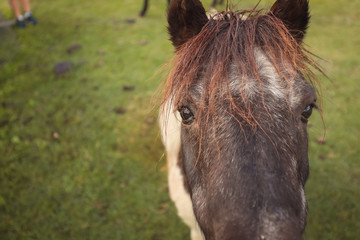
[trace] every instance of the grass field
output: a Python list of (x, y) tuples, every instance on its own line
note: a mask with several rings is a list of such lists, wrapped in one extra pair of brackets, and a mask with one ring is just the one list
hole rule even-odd
[[(136, 16), (143, 2), (139, 0), (106, 1), (32, 0), (33, 11), (40, 23), (36, 26), (29, 26), (25, 29), (0, 28), (0, 240), (21, 239), (127, 239), (166, 239), (177, 240), (190, 238), (188, 230), (177, 217), (175, 208), (168, 198), (164, 156), (157, 125), (157, 110), (152, 99), (163, 77), (159, 70), (174, 54), (166, 32), (166, 0), (152, 0), (147, 18), (141, 19)], [(326, 142), (321, 144), (316, 140), (324, 135), (324, 127), (319, 113), (313, 115), (309, 129), (311, 174), (306, 189), (309, 206), (308, 222), (305, 240), (333, 240), (358, 239), (360, 235), (360, 123), (360, 93), (360, 0), (335, 1), (327, 0), (311, 0), (310, 4), (313, 17), (306, 41), (309, 49), (325, 60), (319, 60), (329, 78), (322, 77), (323, 107), (326, 135)], [(69, 62), (70, 72), (58, 75), (54, 74), (54, 66), (60, 62)], [(0, 3), (0, 18), (13, 18), (6, 0)], [(243, 0), (237, 5), (239, 9), (253, 7), (257, 1)], [(266, 0), (261, 3), (262, 7), (269, 6), (273, 1)], [(211, 5), (208, 0), (203, 2), (205, 6)]]

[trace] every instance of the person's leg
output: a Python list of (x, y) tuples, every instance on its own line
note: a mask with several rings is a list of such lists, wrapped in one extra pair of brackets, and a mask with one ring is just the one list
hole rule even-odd
[(33, 24), (37, 24), (37, 20), (33, 17), (31, 11), (30, 0), (21, 0), (22, 5), (25, 12), (24, 17), (25, 15), (25, 19)]
[(11, 7), (16, 18), (18, 19), (22, 16), (20, 11), (19, 6), (18, 0), (9, 0), (9, 3)]
[(30, 13), (31, 12), (30, 1), (28, 0), (21, 0), (22, 6), (25, 12), (29, 12)]
[(16, 26), (22, 28), (26, 27), (25, 20), (24, 22), (24, 18), (21, 14), (19, 6), (18, 0), (9, 0), (9, 3), (11, 7), (16, 18)]

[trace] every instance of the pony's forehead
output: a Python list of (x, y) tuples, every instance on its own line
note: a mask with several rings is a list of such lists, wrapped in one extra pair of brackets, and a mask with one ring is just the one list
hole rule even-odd
[(165, 92), (165, 99), (174, 98), (176, 104), (179, 104), (188, 97), (193, 98), (194, 102), (206, 105), (210, 103), (216, 104), (217, 99), (229, 99), (240, 96), (244, 102), (251, 102), (255, 99), (260, 97), (265, 105), (272, 104), (277, 100), (293, 107), (308, 97), (304, 96), (303, 92), (309, 93), (310, 98), (315, 98), (314, 90), (304, 78), (302, 72), (308, 77), (313, 76), (309, 66), (315, 65), (307, 55), (308, 52), (301, 47), (291, 35), (282, 22), (271, 15), (254, 14), (245, 19), (241, 13), (229, 13), (225, 12), (211, 18), (198, 35), (189, 40), (178, 50), (175, 59), (175, 67), (169, 76)]
[[(222, 81), (225, 83), (222, 90), (217, 92), (225, 94), (230, 90), (232, 96), (236, 97), (240, 96), (244, 102), (250, 102), (257, 98), (271, 98), (272, 102), (279, 101), (288, 104), (292, 107), (296, 107), (301, 102), (308, 99), (316, 98), (314, 89), (305, 79), (301, 73), (297, 71), (288, 63), (284, 63), (276, 69), (264, 52), (258, 48), (255, 48), (254, 53), (258, 70), (258, 76), (249, 75), (240, 71), (237, 66), (236, 62), (230, 65), (228, 81)], [(200, 77), (192, 85), (192, 86), (189, 90), (192, 99), (196, 102), (201, 102), (201, 99), (207, 97), (208, 91), (204, 90), (209, 81), (203, 78), (210, 78), (199, 73)]]
[(240, 91), (246, 99), (250, 100), (264, 95), (290, 103), (291, 106), (295, 106), (301, 102), (302, 98), (306, 98), (310, 95), (314, 95), (315, 91), (311, 86), (304, 78), (300, 72), (295, 70), (291, 64), (285, 61), (279, 66), (275, 67), (264, 52), (258, 48), (253, 51), (258, 69), (258, 77), (252, 76), (245, 77), (236, 70), (236, 63), (233, 63), (232, 68), (230, 71), (230, 88), (233, 95), (238, 93)]

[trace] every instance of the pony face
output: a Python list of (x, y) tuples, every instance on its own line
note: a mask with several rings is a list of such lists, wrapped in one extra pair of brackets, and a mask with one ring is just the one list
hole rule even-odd
[[(171, 2), (168, 15), (169, 29), (171, 38), (176, 49), (175, 65), (169, 76), (165, 89), (165, 95), (161, 117), (164, 142), (167, 150), (170, 165), (178, 168), (177, 176), (183, 182), (184, 194), (188, 194), (195, 220), (206, 239), (300, 239), (306, 224), (306, 204), (304, 189), (309, 170), (308, 157), (307, 122), (317, 104), (315, 91), (310, 83), (312, 74), (308, 65), (316, 67), (301, 45), (309, 19), (307, 1), (276, 1), (270, 12), (262, 15), (258, 12), (222, 12), (208, 20), (200, 1), (181, 1)], [(169, 188), (180, 214), (182, 199), (173, 196), (176, 185)], [(169, 180), (173, 179), (170, 168)]]
[[(237, 74), (230, 73), (230, 83), (231, 101), (226, 93), (220, 94), (216, 97), (216, 104), (203, 105), (208, 97), (200, 84), (203, 80), (191, 87), (179, 104), (178, 119), (181, 123), (181, 144), (179, 155), (188, 186), (197, 220), (207, 239), (212, 239), (211, 236), (219, 236), (214, 239), (256, 239), (256, 236), (265, 236), (269, 239), (290, 239), (294, 236), (300, 236), (305, 227), (306, 217), (306, 206), (304, 187), (309, 172), (308, 159), (307, 121), (316, 102), (316, 96), (313, 88), (305, 81), (299, 72), (294, 78), (291, 90), (280, 89), (282, 79), (277, 75), (260, 75), (262, 86), (254, 79), (248, 79), (245, 85), (240, 82)], [(259, 61), (266, 61), (262, 56)]]

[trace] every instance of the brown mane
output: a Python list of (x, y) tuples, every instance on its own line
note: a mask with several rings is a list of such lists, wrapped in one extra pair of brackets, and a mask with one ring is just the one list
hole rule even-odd
[[(263, 14), (259, 11), (235, 12), (221, 12), (210, 18), (199, 34), (192, 38), (178, 49), (174, 58), (174, 67), (169, 75), (165, 86), (163, 103), (172, 100), (175, 105), (175, 110), (179, 108), (192, 87), (196, 84), (200, 77), (203, 79), (203, 98), (196, 104), (207, 114), (200, 116), (196, 116), (196, 121), (203, 122), (209, 122), (216, 110), (219, 96), (225, 96), (229, 104), (228, 110), (230, 114), (239, 116), (252, 127), (260, 127), (256, 118), (252, 112), (250, 102), (241, 108), (235, 104), (234, 97), (230, 91), (229, 82), (230, 66), (236, 62), (236, 76), (242, 76), (242, 81), (247, 81), (248, 77), (258, 80), (259, 86), (263, 86), (259, 74), (259, 70), (255, 55), (255, 50), (260, 49), (272, 63), (278, 73), (282, 77), (284, 86), (290, 88), (290, 82), (293, 77), (282, 71), (285, 63), (290, 64), (294, 70), (302, 73), (311, 84), (316, 83), (317, 80), (311, 69), (321, 70), (310, 57), (311, 53), (302, 47), (300, 42), (293, 37), (296, 33), (290, 33), (282, 21), (277, 18), (271, 13)], [(243, 98), (243, 102), (247, 103), (245, 95), (239, 88), (239, 95)]]

